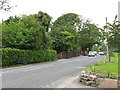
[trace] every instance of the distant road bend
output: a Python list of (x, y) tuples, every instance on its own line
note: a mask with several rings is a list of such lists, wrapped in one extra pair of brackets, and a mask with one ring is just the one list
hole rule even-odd
[[(79, 73), (86, 67), (100, 60), (101, 59), (106, 57), (107, 56), (102, 56), (96, 55), (98, 56), (92, 57), (84, 56), (76, 57), (68, 59), (61, 59), (57, 61), (50, 62), (38, 64), (29, 65), (18, 67), (3, 69), (2, 72), (2, 87), (5, 88), (47, 88), (51, 87), (55, 88), (57, 84), (56, 81), (59, 81), (67, 77), (71, 77)], [(1, 79), (1, 75), (0, 77)]]

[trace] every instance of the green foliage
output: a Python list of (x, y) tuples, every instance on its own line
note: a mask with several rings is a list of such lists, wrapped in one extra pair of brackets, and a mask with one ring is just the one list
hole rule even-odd
[[(120, 23), (118, 20), (117, 22), (117, 17), (116, 15), (115, 19), (112, 24), (107, 22), (106, 20), (106, 25), (104, 27), (105, 31), (104, 29), (105, 35), (106, 39), (107, 37), (108, 46), (111, 48), (116, 48), (120, 49), (120, 38), (119, 40), (120, 36), (120, 32), (119, 34), (120, 30)], [(106, 30), (107, 30), (107, 31), (106, 32)]]
[[(3, 44), (3, 48), (8, 48), (6, 47), (15, 48), (21, 49), (36, 50), (43, 50), (50, 49), (51, 45), (51, 43), (50, 38), (46, 32), (47, 29), (45, 27), (49, 28), (48, 24), (47, 26), (45, 25), (41, 25), (42, 21), (41, 22), (36, 19), (35, 15), (30, 15), (28, 16), (24, 15), (20, 18), (14, 18), (12, 17), (2, 23), (2, 27), (3, 35), (2, 33), (3, 39), (2, 38)], [(47, 23), (47, 24), (51, 22), (50, 21), (48, 22)], [(45, 21), (44, 22), (45, 24)]]
[(87, 72), (91, 72), (91, 71), (95, 74), (99, 73), (103, 78), (110, 78), (115, 79), (116, 78), (117, 80), (119, 71), (118, 69), (119, 65), (118, 66), (119, 61), (117, 60), (118, 58), (118, 53), (114, 53), (114, 57), (113, 55), (111, 58), (112, 63), (109, 63), (109, 58), (108, 57), (103, 59), (96, 63), (87, 67), (86, 70)]
[(41, 22), (40, 25), (44, 26), (44, 27), (46, 30), (47, 33), (49, 30), (49, 26), (51, 25), (50, 21), (51, 22), (52, 17), (48, 15), (48, 14), (41, 11), (39, 11), (38, 14), (36, 14), (34, 15), (37, 21)]
[(12, 16), (10, 16), (6, 21), (5, 19), (4, 23), (9, 24), (11, 20), (12, 21), (17, 23), (17, 20), (18, 22), (21, 18), (15, 15), (14, 17)]
[(83, 30), (79, 31), (80, 36), (81, 46), (82, 50), (86, 50), (86, 48), (90, 48), (88, 49), (91, 50), (93, 45), (98, 44), (99, 44), (102, 36), (101, 32), (99, 30), (101, 29), (96, 26), (98, 25), (92, 24), (88, 21), (87, 21), (83, 24), (82, 29)]
[(52, 61), (57, 60), (57, 55), (56, 51), (52, 50), (39, 51), (37, 50), (38, 51), (26, 50), (15, 49), (7, 48), (3, 48), (2, 51), (2, 66), (7, 66), (21, 64), (27, 64), (38, 63)]
[(2, 49), (0, 49), (0, 69), (2, 65)]
[(2, 45), (2, 25), (0, 23), (0, 67), (1, 69), (2, 61), (2, 49), (1, 51)]
[(54, 48), (57, 52), (66, 51), (79, 51), (80, 49), (79, 34), (77, 33), (78, 29), (80, 26), (80, 19), (77, 14), (72, 13), (68, 13), (60, 17), (54, 22), (52, 27), (51, 30), (50, 34), (52, 38), (52, 42), (53, 50)]
[(107, 43), (109, 49), (107, 50), (109, 50), (108, 55), (109, 53), (109, 61), (111, 61), (112, 52), (114, 48), (117, 48), (119, 51), (120, 47), (120, 38), (119, 40), (120, 36), (120, 21), (117, 21), (117, 16), (115, 16), (115, 21), (114, 19), (113, 23), (108, 23), (107, 21), (107, 17), (106, 20), (106, 26), (105, 24), (104, 29), (103, 33), (104, 31), (104, 36)]

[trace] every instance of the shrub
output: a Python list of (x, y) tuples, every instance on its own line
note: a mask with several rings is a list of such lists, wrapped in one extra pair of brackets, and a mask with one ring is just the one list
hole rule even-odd
[(26, 64), (39, 63), (44, 62), (53, 61), (57, 60), (57, 54), (55, 50), (51, 50), (39, 51), (25, 50), (15, 49), (7, 48), (3, 48), (2, 51), (2, 66), (7, 66), (21, 64)]

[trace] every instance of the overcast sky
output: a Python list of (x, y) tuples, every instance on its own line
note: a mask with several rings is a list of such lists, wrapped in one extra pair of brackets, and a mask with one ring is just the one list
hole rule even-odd
[(108, 17), (108, 21), (111, 22), (113, 21), (116, 14), (118, 14), (118, 3), (120, 0), (11, 0), (11, 5), (15, 6), (16, 4), (17, 6), (18, 7), (14, 7), (11, 11), (12, 12), (0, 12), (0, 20), (4, 19), (4, 20), (8, 18), (10, 16), (28, 14), (26, 15), (33, 14), (34, 14), (38, 12), (38, 11), (42, 11), (47, 13), (51, 16), (53, 17), (53, 21), (57, 19), (57, 18), (63, 14), (70, 13), (75, 13), (83, 16), (83, 17), (91, 19), (93, 23), (98, 24), (100, 28), (101, 27), (105, 24), (105, 17)]

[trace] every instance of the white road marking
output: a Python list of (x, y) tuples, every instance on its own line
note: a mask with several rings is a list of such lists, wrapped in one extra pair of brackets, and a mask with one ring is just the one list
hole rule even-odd
[(0, 78), (2, 76), (1, 72), (0, 74)]
[(87, 68), (85, 67), (75, 67), (78, 68)]
[(2, 75), (2, 71), (0, 69), (0, 78)]
[(36, 69), (29, 69), (27, 70), (22, 71), (25, 72), (34, 70)]
[[(25, 72), (35, 70), (45, 68), (50, 66), (42, 66), (44, 67), (40, 67), (29, 69), (27, 69), (22, 72)], [(53, 66), (53, 65), (52, 64), (52, 66)]]
[(41, 66), (34, 66), (26, 68), (17, 69), (15, 70), (5, 71), (1, 72), (4, 74), (5, 73), (15, 72), (13, 73), (23, 72), (30, 71), (43, 68), (49, 67), (54, 65), (45, 65), (47, 66), (43, 65), (39, 65)]
[(64, 61), (62, 60), (58, 60), (58, 62), (60, 61)]

